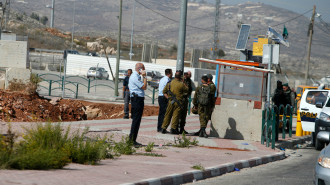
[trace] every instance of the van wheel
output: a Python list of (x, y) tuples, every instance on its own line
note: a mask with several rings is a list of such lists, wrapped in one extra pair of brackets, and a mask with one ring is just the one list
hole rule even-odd
[(318, 150), (322, 150), (323, 146), (324, 148), (324, 143), (320, 141), (317, 139), (315, 141), (315, 149)]

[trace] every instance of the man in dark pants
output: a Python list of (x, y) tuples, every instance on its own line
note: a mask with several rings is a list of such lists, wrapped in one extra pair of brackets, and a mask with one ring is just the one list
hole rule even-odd
[(186, 123), (186, 119), (188, 110), (189, 97), (191, 96), (192, 90), (192, 84), (193, 82), (191, 80), (191, 71), (189, 71), (184, 73), (184, 83), (188, 88), (188, 93), (186, 94), (184, 94), (183, 101), (183, 107), (181, 116), (179, 124), (179, 133), (181, 134), (183, 133), (188, 134), (188, 133), (184, 128)]
[(124, 119), (129, 119), (129, 110), (130, 96), (130, 92), (128, 87), (129, 81), (129, 79), (132, 73), (132, 69), (128, 69), (127, 74), (127, 75), (124, 80), (123, 83), (123, 90), (124, 106)]
[(164, 118), (168, 102), (167, 98), (164, 96), (163, 91), (167, 83), (171, 81), (172, 75), (172, 69), (166, 69), (165, 72), (165, 76), (160, 80), (159, 85), (159, 93), (158, 97), (159, 109), (158, 123), (157, 128), (157, 132), (161, 132), (162, 128), (161, 128)]
[(144, 107), (144, 96), (145, 96), (144, 92), (147, 88), (147, 82), (145, 68), (143, 64), (138, 62), (135, 66), (135, 70), (132, 74), (129, 79), (129, 86), (131, 98), (131, 112), (132, 122), (131, 129), (129, 137), (135, 146), (142, 145), (136, 141), (137, 138), (140, 125)]

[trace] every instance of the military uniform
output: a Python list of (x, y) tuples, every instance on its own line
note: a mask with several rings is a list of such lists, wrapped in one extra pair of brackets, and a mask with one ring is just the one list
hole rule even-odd
[[(166, 111), (164, 120), (162, 126), (162, 133), (164, 133), (169, 125), (172, 118), (171, 131), (177, 132), (180, 116), (182, 112), (182, 106), (184, 101), (184, 95), (188, 93), (188, 87), (183, 84), (184, 83), (178, 80), (179, 79), (174, 79), (164, 87), (163, 93), (168, 95), (168, 105)], [(172, 93), (168, 92), (171, 91)]]
[(189, 97), (191, 96), (192, 90), (192, 83), (193, 83), (190, 78), (186, 78), (184, 81), (184, 82), (188, 88), (188, 90), (187, 94), (184, 94), (183, 99), (182, 109), (182, 113), (181, 115), (179, 124), (180, 128), (180, 133), (184, 132), (184, 128), (185, 126), (187, 113), (188, 109)]
[[(207, 124), (211, 117), (212, 112), (211, 112), (214, 107), (214, 102), (215, 91), (211, 84), (203, 84), (196, 88), (195, 95), (193, 101), (194, 106), (197, 107), (198, 107), (198, 111), (200, 123), (200, 127), (201, 129), (199, 133), (199, 136), (203, 137), (207, 137), (205, 130), (207, 126)], [(208, 96), (209, 100), (207, 105), (201, 105), (198, 101), (199, 91), (203, 90), (201, 89), (207, 87), (210, 86), (210, 92)]]

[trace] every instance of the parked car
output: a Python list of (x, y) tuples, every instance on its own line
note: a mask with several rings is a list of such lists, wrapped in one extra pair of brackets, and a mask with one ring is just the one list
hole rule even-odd
[(320, 113), (317, 117), (315, 123), (315, 147), (317, 150), (321, 150), (324, 146), (325, 143), (329, 144), (330, 140), (330, 96), (328, 92), (328, 94), (327, 101), (323, 103), (322, 101), (318, 102), (316, 102), (316, 107), (321, 108), (322, 108), (321, 112)]
[(156, 76), (154, 78), (153, 77), (151, 81), (149, 81), (149, 85), (152, 87), (157, 89), (159, 87), (159, 83), (162, 77)]
[(90, 67), (87, 73), (87, 78), (93, 78), (104, 79), (108, 80), (109, 79), (109, 75), (107, 71), (102, 67)]
[(121, 80), (124, 80), (127, 75), (127, 70), (119, 70), (119, 78), (117, 79)]
[(76, 50), (64, 50), (63, 57), (65, 59), (66, 59), (68, 54), (75, 54), (79, 55), (79, 52)]
[(314, 178), (314, 184), (319, 185), (326, 185), (330, 184), (330, 145), (327, 146), (327, 147), (323, 149), (320, 153), (317, 161), (316, 164)]
[(87, 52), (86, 55), (89, 56), (99, 56), (95, 53), (97, 52)]
[[(301, 98), (300, 106), (299, 110), (299, 114), (303, 131), (313, 132), (312, 133), (312, 145), (316, 145), (317, 140), (316, 140), (318, 132), (315, 125), (316, 118), (319, 118), (323, 105), (325, 105), (326, 99), (329, 99), (330, 91), (330, 90), (305, 90)], [(318, 99), (315, 97), (320, 94), (326, 97), (327, 98)]]
[(155, 78), (161, 78), (162, 76), (160, 72), (156, 71), (148, 71), (147, 69), (146, 73), (146, 77), (149, 84), (151, 84), (149, 82), (153, 80)]

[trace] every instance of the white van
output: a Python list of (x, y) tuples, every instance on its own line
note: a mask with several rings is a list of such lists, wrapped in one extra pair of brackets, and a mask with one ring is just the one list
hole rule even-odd
[(330, 94), (330, 90), (305, 90), (301, 98), (300, 107), (299, 109), (302, 127), (303, 131), (307, 131), (312, 132), (312, 143), (315, 144), (317, 135), (315, 133), (315, 124), (316, 118), (319, 118), (321, 112), (323, 107), (325, 106), (327, 101), (328, 101)]

